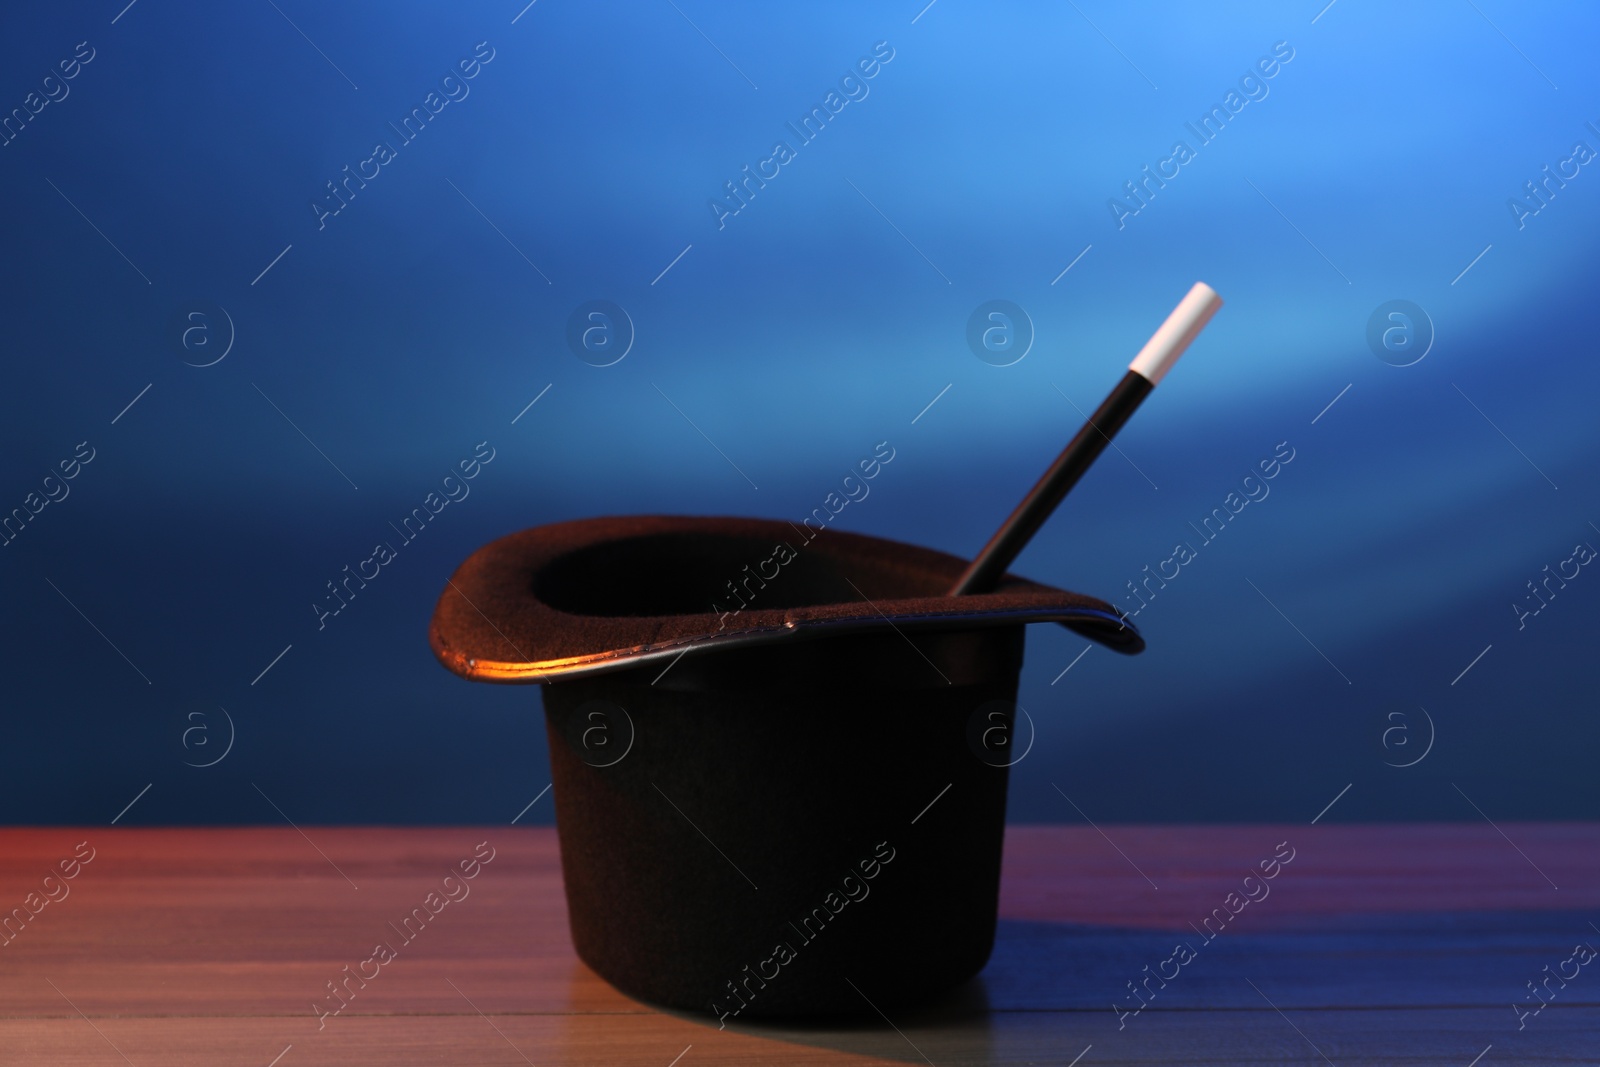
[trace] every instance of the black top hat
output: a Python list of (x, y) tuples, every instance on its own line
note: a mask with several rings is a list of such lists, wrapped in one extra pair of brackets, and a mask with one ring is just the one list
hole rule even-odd
[[(913, 1003), (976, 974), (990, 953), (995, 926), (1011, 724), (1026, 622), (1055, 621), (1124, 654), (1143, 650), (1141, 636), (1103, 601), (1008, 576), (991, 593), (949, 595), (966, 561), (920, 547), (808, 525), (740, 518), (614, 517), (547, 525), (500, 538), (469, 556), (443, 590), (429, 631), (434, 652), (449, 669), (470, 679), (542, 686), (570, 928), (578, 956), (615, 985), (645, 1000), (720, 1016), (815, 1015), (862, 1010), (861, 993), (881, 1005)], [(847, 900), (870, 892), (875, 903), (840, 914)], [(955, 797), (924, 817), (916, 812), (948, 790)]]
[(536, 683), (638, 667), (737, 647), (890, 629), (925, 632), (1055, 621), (1120, 653), (1143, 651), (1142, 637), (1109, 603), (1008, 575), (995, 591), (959, 597), (946, 595), (967, 562), (948, 554), (895, 541), (780, 521), (715, 517), (631, 516), (588, 519), (536, 527), (492, 541), (468, 557), (442, 592), (429, 630), (433, 650), (446, 667), (467, 679), (507, 683)]

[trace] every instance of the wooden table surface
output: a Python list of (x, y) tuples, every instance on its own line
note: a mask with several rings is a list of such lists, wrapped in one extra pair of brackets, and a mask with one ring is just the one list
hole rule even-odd
[[(1589, 965), (1577, 945), (1600, 947), (1600, 826), (1590, 824), (1451, 824), (1358, 826), (1013, 827), (1008, 831), (1000, 925), (994, 957), (981, 977), (936, 1006), (844, 1028), (730, 1024), (657, 1010), (616, 993), (575, 958), (570, 945), (554, 830), (543, 828), (0, 829), (0, 988), (0, 1063), (110, 1065), (588, 1064), (695, 1067), (705, 1064), (1251, 1063), (1493, 1065), (1600, 1062), (1600, 961)], [(483, 841), (494, 852), (463, 899), (448, 905), (335, 1016), (317, 1017), (331, 983), (363, 961), (396, 923)], [(1231, 897), (1260, 862), (1293, 851), (1256, 903)], [(1149, 968), (1175, 975), (1136, 1016), (1130, 987)], [(1239, 911), (1210, 941), (1194, 928), (1227, 902)], [(1192, 946), (1187, 963), (1167, 963), (1178, 941)], [(65, 859), (75, 878), (44, 880)], [(1541, 1011), (1527, 984), (1545, 982)]]

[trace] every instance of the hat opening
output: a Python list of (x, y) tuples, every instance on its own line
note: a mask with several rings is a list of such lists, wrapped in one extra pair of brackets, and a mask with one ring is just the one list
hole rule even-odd
[(616, 539), (579, 548), (550, 562), (537, 576), (534, 595), (554, 609), (574, 616), (641, 617), (715, 613), (739, 608), (784, 609), (860, 601), (863, 596), (884, 599), (938, 595), (943, 591), (939, 576), (846, 558), (807, 546), (806, 531), (796, 530), (792, 537), (778, 539), (704, 532), (668, 532)]

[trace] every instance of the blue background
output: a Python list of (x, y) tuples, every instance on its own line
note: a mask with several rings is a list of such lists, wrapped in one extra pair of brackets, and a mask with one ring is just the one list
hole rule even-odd
[[(1512, 603), (1583, 540), (1600, 546), (1595, 337), (1600, 165), (1589, 164), (1520, 228), (1506, 201), (1582, 141), (1600, 150), (1595, 13), (1577, 4), (1219, 4), (882, 5), (538, 4), (168, 5), (147, 1), (7, 11), (0, 40), (0, 108), (15, 108), (85, 39), (96, 56), (1, 152), (4, 331), (0, 507), (9, 512), (85, 439), (96, 457), (0, 554), (5, 620), (0, 820), (102, 824), (140, 795), (121, 823), (497, 822), (515, 817), (550, 781), (535, 689), (467, 685), (438, 667), (426, 645), (426, 623), (447, 574), (479, 544), (528, 525), (616, 512), (804, 516), (882, 439), (898, 454), (841, 526), (972, 555), (1137, 351), (1196, 278), (1228, 304), (1016, 565), (1019, 573), (1117, 601), (1283, 440), (1296, 458), (1136, 619), (1151, 647), (1140, 659), (1111, 655), (1054, 626), (1031, 629), (1021, 697), (1036, 734), (1012, 781), (1016, 821), (1277, 820), (1349, 820), (1600, 818), (1594, 771), (1599, 580), (1586, 569), (1520, 631)], [(484, 439), (496, 459), (370, 587), (319, 632), (311, 604)], [(708, 204), (882, 40), (895, 57), (722, 229)], [(1107, 200), (1160, 158), (1280, 40), (1294, 51), (1267, 87), (1119, 230)], [(495, 52), (476, 78), (323, 229), (309, 205), (484, 40)], [(595, 368), (567, 347), (567, 317), (597, 298), (625, 308), (637, 337), (621, 363)], [(997, 368), (967, 347), (967, 318), (992, 298), (1024, 307), (1035, 337), (1025, 359)], [(1424, 360), (1395, 368), (1368, 347), (1368, 317), (1395, 298), (1422, 306), (1436, 335)], [(221, 363), (190, 367), (170, 323), (199, 299), (227, 309), (237, 340)], [(552, 817), (546, 797), (522, 821)]]

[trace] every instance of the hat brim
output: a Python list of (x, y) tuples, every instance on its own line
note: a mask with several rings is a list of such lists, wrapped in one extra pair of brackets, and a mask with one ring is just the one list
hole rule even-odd
[(1104, 601), (1008, 575), (996, 591), (957, 598), (945, 594), (967, 565), (958, 557), (901, 542), (781, 521), (716, 517), (630, 516), (580, 520), (535, 527), (490, 542), (462, 563), (441, 593), (430, 627), (430, 644), (443, 666), (471, 681), (533, 683), (634, 668), (753, 645), (885, 630), (926, 632), (1054, 621), (1117, 652), (1134, 655), (1145, 647), (1137, 630)]

